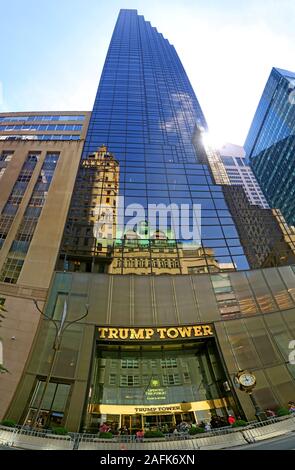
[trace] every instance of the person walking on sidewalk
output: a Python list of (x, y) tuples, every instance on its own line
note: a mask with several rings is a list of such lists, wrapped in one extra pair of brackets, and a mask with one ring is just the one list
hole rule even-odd
[(233, 425), (236, 421), (237, 420), (233, 417), (235, 416), (229, 415), (228, 417), (228, 421), (229, 425)]

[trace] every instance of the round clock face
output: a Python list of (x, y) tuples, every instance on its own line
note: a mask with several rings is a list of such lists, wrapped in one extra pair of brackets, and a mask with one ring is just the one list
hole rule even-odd
[(245, 373), (245, 374), (240, 375), (239, 380), (240, 384), (245, 387), (250, 387), (254, 385), (256, 381), (255, 376), (249, 373)]

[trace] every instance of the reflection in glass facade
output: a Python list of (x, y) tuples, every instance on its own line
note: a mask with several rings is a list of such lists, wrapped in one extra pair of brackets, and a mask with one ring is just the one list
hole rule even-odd
[[(207, 164), (199, 164), (192, 141), (195, 125), (205, 129), (207, 125), (200, 106), (183, 67), (173, 46), (135, 10), (121, 10), (110, 45), (94, 105), (84, 149), (85, 159), (104, 143), (119, 163), (120, 173), (118, 195), (124, 196), (125, 207), (136, 202), (146, 210), (149, 204), (188, 204), (190, 209), (188, 216), (181, 221), (182, 231), (175, 237), (173, 227), (168, 225), (167, 232), (158, 236), (154, 233), (147, 242), (140, 244), (142, 238), (137, 228), (133, 237), (137, 239), (135, 249), (139, 256), (142, 269), (147, 274), (162, 267), (160, 261), (153, 263), (153, 258), (158, 258), (158, 252), (168, 252), (171, 259), (165, 267), (167, 272), (182, 273), (180, 258), (189, 258), (187, 272), (200, 272), (247, 269), (248, 265), (237, 231), (222, 192), (222, 188), (214, 183)], [(192, 204), (201, 204), (202, 228), (202, 242), (187, 241), (182, 235), (183, 229), (191, 229), (193, 221)], [(124, 252), (127, 246), (117, 241), (114, 247), (116, 260), (113, 271), (123, 273), (131, 267), (133, 260), (124, 262)], [(153, 238), (161, 238), (162, 242), (153, 251)], [(132, 247), (129, 242), (127, 258), (131, 258)], [(182, 256), (182, 251), (187, 249), (189, 254)], [(191, 262), (194, 257), (197, 261)]]
[(70, 391), (70, 385), (61, 383), (49, 383), (44, 393), (45, 382), (38, 380), (35, 387), (30, 404), (30, 407), (26, 417), (26, 423), (31, 425), (36, 417), (37, 410), (40, 404), (40, 401), (43, 394), (42, 407), (38, 415), (38, 420), (37, 420), (39, 427), (55, 427), (61, 425)]
[(287, 222), (291, 225), (295, 225), (295, 174), (294, 170), (295, 130), (295, 101), (294, 97), (295, 81), (295, 73), (273, 68), (264, 90), (250, 128), (245, 144), (245, 148), (250, 164), (267, 199), (270, 206), (280, 209)]
[(268, 205), (250, 166), (246, 163), (244, 147), (232, 144), (224, 144), (219, 151), (222, 161), (224, 165), (230, 181), (231, 185), (242, 185), (250, 204), (259, 206), (263, 208), (268, 208)]

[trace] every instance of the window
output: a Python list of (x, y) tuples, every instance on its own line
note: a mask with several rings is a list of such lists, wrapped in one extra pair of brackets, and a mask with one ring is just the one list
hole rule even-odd
[(120, 386), (124, 387), (131, 386), (139, 386), (140, 384), (140, 377), (137, 375), (121, 375), (120, 378)]
[(11, 161), (12, 157), (14, 152), (10, 151), (4, 151), (0, 156), (0, 162), (7, 162)]
[(0, 117), (0, 122), (8, 122), (29, 121), (73, 121), (71, 120), (78, 121), (82, 121), (86, 118), (85, 117), (84, 115), (35, 115), (19, 116), (11, 115), (13, 116)]
[(185, 372), (183, 373), (184, 383), (191, 383), (190, 375), (189, 372)]
[(71, 386), (67, 384), (51, 382), (46, 386), (45, 395), (43, 396), (45, 385), (45, 381), (38, 381), (35, 387), (26, 421), (28, 425), (35, 419), (36, 411), (38, 408), (42, 395), (42, 406), (40, 415), (40, 423), (44, 427), (53, 427), (62, 425), (64, 415), (66, 408)]
[(181, 383), (179, 374), (167, 374), (163, 375), (163, 384), (164, 386), (175, 385), (180, 385)]
[(161, 360), (161, 367), (164, 368), (172, 368), (177, 367), (177, 359), (175, 358), (166, 358), (168, 359)]
[(235, 164), (234, 159), (231, 157), (221, 156), (223, 157), (221, 157), (224, 164), (225, 165), (232, 165), (234, 166)]
[(110, 374), (109, 377), (109, 385), (114, 386), (118, 385), (117, 384), (117, 375), (115, 374)]
[(122, 360), (121, 361), (121, 368), (138, 368), (139, 366), (139, 361), (136, 359), (124, 359)]
[(14, 284), (16, 284), (18, 278), (24, 262), (24, 259), (13, 258), (11, 257), (7, 257), (6, 259), (0, 275), (0, 281), (3, 282)]

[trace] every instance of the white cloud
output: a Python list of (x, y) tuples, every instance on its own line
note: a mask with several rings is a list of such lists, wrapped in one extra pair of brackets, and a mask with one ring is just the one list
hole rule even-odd
[[(291, 41), (292, 31), (287, 33), (285, 17), (286, 9), (278, 9), (277, 2), (270, 1), (268, 10), (264, 1), (263, 6), (254, 3), (247, 11), (247, 16), (240, 15), (235, 11), (231, 13), (197, 7), (192, 10), (187, 7), (178, 7), (163, 20), (158, 21), (158, 30), (160, 30), (161, 24), (165, 25), (164, 35), (174, 44), (199, 100), (209, 125), (211, 136), (219, 143), (227, 141), (243, 145), (262, 92), (272, 67), (274, 66), (295, 71), (295, 42)], [(283, 0), (284, 5), (290, 13), (295, 13), (295, 5)]]

